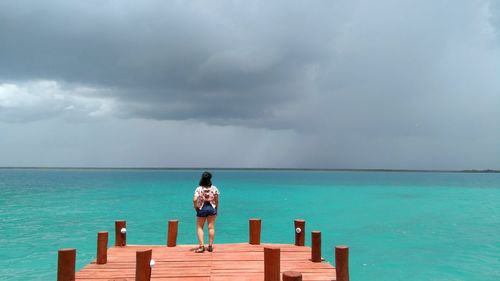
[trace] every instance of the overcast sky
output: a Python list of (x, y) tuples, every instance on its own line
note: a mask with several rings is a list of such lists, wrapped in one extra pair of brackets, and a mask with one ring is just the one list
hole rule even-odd
[(301, 168), (491, 169), (500, 169), (500, 1), (404, 1), (398, 0), (290, 1), (0, 1), (0, 166), (169, 167), (268, 167)]

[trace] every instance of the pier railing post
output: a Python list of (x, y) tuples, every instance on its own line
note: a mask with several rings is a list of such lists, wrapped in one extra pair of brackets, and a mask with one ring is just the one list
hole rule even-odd
[(349, 248), (346, 246), (336, 246), (335, 249), (335, 257), (336, 271), (337, 281), (349, 281), (348, 257), (348, 252)]
[(264, 250), (264, 281), (280, 281), (280, 248), (272, 247), (265, 247)]
[(98, 232), (97, 237), (97, 254), (96, 263), (99, 264), (106, 264), (107, 262), (107, 257), (108, 237), (108, 232)]
[(304, 246), (305, 242), (305, 221), (300, 219), (296, 219), (294, 222), (295, 230), (295, 245), (298, 246)]
[(152, 256), (152, 249), (147, 249), (149, 250), (137, 251), (136, 254), (136, 266), (135, 281), (150, 281), (151, 276)]
[(75, 273), (76, 253), (76, 249), (71, 248), (69, 249), (60, 249), (58, 252), (58, 264), (57, 277), (57, 281), (75, 281)]
[(115, 246), (126, 246), (126, 221), (124, 220), (119, 220), (115, 221)]
[(321, 232), (319, 231), (312, 231), (311, 234), (311, 245), (312, 243), (311, 252), (311, 258), (312, 262), (321, 262), (322, 259), (321, 254)]
[(282, 280), (285, 281), (302, 281), (302, 274), (300, 272), (290, 271), (285, 271), (287, 272), (283, 272), (283, 276)]
[(175, 247), (176, 245), (177, 236), (178, 232), (178, 220), (169, 220), (168, 223), (168, 231), (167, 246), (170, 247)]
[(249, 220), (249, 244), (254, 245), (260, 245), (261, 231), (261, 219), (255, 218), (253, 218)]

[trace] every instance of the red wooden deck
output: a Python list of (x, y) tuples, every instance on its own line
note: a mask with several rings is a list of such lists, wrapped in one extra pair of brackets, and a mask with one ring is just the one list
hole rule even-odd
[(242, 243), (240, 244), (216, 244), (212, 253), (207, 252), (199, 254), (192, 251), (197, 245), (182, 245), (174, 247), (142, 245), (138, 246), (130, 245), (123, 247), (113, 247), (108, 249), (107, 263), (102, 265), (92, 262), (76, 273), (76, 280), (85, 281), (101, 281), (105, 280), (124, 281), (135, 281), (136, 251), (141, 250), (152, 249), (152, 257), (157, 264), (152, 268), (151, 280), (160, 281), (206, 281), (210, 280), (217, 281), (240, 280), (257, 281), (264, 280), (264, 257), (263, 248), (269, 246), (281, 248), (281, 272), (288, 271), (302, 272), (303, 280), (320, 281), (325, 280), (336, 280), (336, 271), (334, 267), (326, 262), (315, 263), (310, 261), (311, 257), (311, 247), (297, 246), (286, 244), (269, 244), (253, 245)]

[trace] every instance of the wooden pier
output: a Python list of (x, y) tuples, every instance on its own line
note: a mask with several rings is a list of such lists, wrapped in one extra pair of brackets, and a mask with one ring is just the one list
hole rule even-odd
[(58, 281), (102, 281), (106, 280), (123, 281), (147, 281), (151, 280), (160, 281), (227, 281), (232, 280), (293, 281), (306, 280), (315, 281), (332, 280), (349, 281), (348, 264), (348, 247), (340, 246), (335, 248), (336, 268), (321, 258), (321, 231), (312, 231), (312, 247), (304, 246), (305, 234), (305, 222), (297, 219), (294, 224), (295, 229), (295, 244), (260, 244), (260, 219), (250, 219), (249, 224), (249, 242), (233, 244), (214, 244), (214, 252), (195, 253), (196, 245), (176, 245), (177, 221), (169, 221), (167, 243), (163, 245), (126, 245), (126, 221), (115, 221), (115, 246), (108, 249), (108, 232), (99, 232), (97, 238), (97, 258), (78, 272), (75, 272), (76, 249), (63, 249), (59, 251), (58, 270)]

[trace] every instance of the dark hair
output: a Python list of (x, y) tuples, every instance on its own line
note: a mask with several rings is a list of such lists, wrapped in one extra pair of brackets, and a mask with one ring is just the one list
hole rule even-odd
[(207, 187), (212, 186), (211, 177), (212, 179), (212, 174), (209, 172), (206, 171), (202, 173), (201, 178), (199, 184), (201, 186), (205, 186)]

